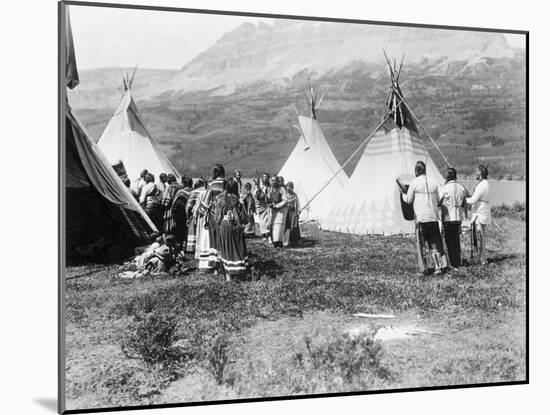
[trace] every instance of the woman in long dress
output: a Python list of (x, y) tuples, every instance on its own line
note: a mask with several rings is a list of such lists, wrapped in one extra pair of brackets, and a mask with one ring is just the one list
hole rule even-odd
[(283, 246), (296, 245), (299, 241), (301, 237), (300, 233), (299, 222), (300, 203), (297, 195), (294, 191), (294, 183), (289, 181), (286, 186), (288, 203), (288, 208), (287, 217), (285, 225), (285, 233), (284, 237)]
[(283, 245), (286, 219), (288, 208), (288, 200), (283, 177), (278, 176), (272, 185), (271, 199), (272, 221), (272, 239), (274, 247), (281, 248)]
[(239, 200), (238, 185), (234, 179), (229, 179), (225, 184), (224, 191), (216, 198), (214, 210), (214, 215), (217, 227), (217, 245), (222, 266), (223, 273), (228, 281), (232, 279), (246, 275), (248, 267), (247, 249), (245, 240), (244, 227), (247, 222), (247, 216), (242, 204)]
[(270, 193), (271, 191), (269, 181), (269, 176), (265, 172), (262, 176), (261, 182), (257, 184), (257, 187), (254, 193), (254, 199), (256, 211), (256, 220), (259, 224), (259, 230), (260, 236), (264, 237), (267, 241), (270, 237), (271, 218), (270, 199)]
[(206, 224), (209, 235), (209, 259), (207, 268), (217, 273), (220, 266), (220, 261), (217, 244), (218, 239), (217, 232), (217, 224), (214, 217), (214, 204), (217, 196), (223, 192), (225, 180), (225, 168), (220, 164), (216, 164), (213, 169), (212, 181), (207, 185), (207, 194), (200, 204), (200, 209), (206, 216)]
[(209, 265), (210, 249), (210, 235), (208, 227), (208, 212), (203, 208), (208, 195), (207, 189), (202, 188), (199, 193), (197, 201), (193, 212), (196, 222), (196, 240), (195, 257), (198, 261), (198, 269), (207, 270), (211, 268)]
[(246, 182), (244, 186), (244, 189), (242, 197), (242, 201), (245, 212), (247, 216), (247, 220), (248, 222), (244, 228), (244, 232), (246, 236), (254, 236), (255, 232), (255, 222), (254, 217), (256, 209), (255, 208), (255, 202), (251, 192), (252, 187), (250, 183)]
[(170, 217), (173, 223), (173, 233), (176, 238), (176, 240), (180, 245), (185, 252), (185, 246), (187, 242), (188, 228), (187, 222), (188, 222), (186, 207), (187, 202), (192, 191), (192, 179), (184, 176), (182, 180), (182, 184), (183, 188), (179, 189), (175, 194), (170, 208), (170, 212), (168, 216)]
[(176, 224), (173, 216), (174, 210), (173, 212), (172, 206), (176, 193), (184, 187), (178, 183), (176, 178), (174, 174), (167, 174), (167, 181), (162, 195), (161, 204), (163, 212), (163, 218), (164, 234), (174, 234), (175, 232)]
[(188, 231), (187, 236), (187, 242), (185, 250), (186, 253), (195, 253), (196, 246), (197, 240), (197, 222), (196, 207), (198, 207), (197, 201), (198, 201), (201, 191), (204, 191), (204, 180), (199, 178), (195, 183), (193, 187), (194, 189), (190, 194), (186, 204), (186, 211)]

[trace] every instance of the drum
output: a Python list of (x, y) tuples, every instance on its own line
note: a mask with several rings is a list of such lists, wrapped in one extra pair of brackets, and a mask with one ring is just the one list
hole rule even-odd
[(402, 213), (405, 220), (410, 221), (414, 220), (415, 218), (414, 212), (413, 205), (407, 203), (402, 199), (401, 194), (406, 194), (408, 190), (410, 184), (415, 176), (409, 175), (401, 175), (396, 178), (396, 182), (398, 187), (400, 191), (400, 200)]

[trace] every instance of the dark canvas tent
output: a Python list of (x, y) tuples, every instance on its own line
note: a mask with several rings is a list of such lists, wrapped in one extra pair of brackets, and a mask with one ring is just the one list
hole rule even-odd
[(101, 240), (108, 241), (120, 248), (130, 247), (150, 241), (157, 230), (151, 221), (107, 161), (97, 146), (89, 137), (67, 103), (66, 110), (66, 245), (68, 258), (74, 255), (77, 247), (93, 243)]
[[(124, 254), (126, 248), (149, 242), (158, 231), (97, 146), (89, 136), (67, 102), (65, 102), (65, 163), (64, 167), (65, 177), (65, 244), (67, 260), (71, 261), (77, 254), (87, 256), (98, 255), (95, 259), (104, 261), (113, 259), (119, 254)], [(79, 80), (68, 12), (66, 14), (67, 46), (66, 83), (69, 88), (74, 88), (79, 84)], [(99, 251), (89, 248), (95, 246)], [(100, 247), (107, 249), (99, 252)]]

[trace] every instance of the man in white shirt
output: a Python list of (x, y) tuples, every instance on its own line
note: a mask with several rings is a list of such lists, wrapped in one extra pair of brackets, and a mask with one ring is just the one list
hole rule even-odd
[(464, 186), (457, 182), (457, 171), (453, 168), (448, 168), (447, 171), (446, 183), (441, 188), (440, 202), (445, 241), (449, 257), (449, 263), (453, 268), (457, 268), (461, 266), (461, 254), (460, 235), (462, 222), (465, 217), (465, 213), (467, 192)]
[(441, 272), (447, 268), (447, 262), (445, 256), (439, 225), (439, 217), (438, 204), (440, 197), (440, 187), (436, 180), (426, 177), (426, 167), (424, 162), (418, 161), (415, 167), (415, 173), (416, 177), (411, 183), (406, 194), (403, 194), (403, 199), (406, 203), (413, 204), (416, 220), (419, 226), (420, 235), (422, 240), (427, 242), (432, 255), (436, 274), (441, 274)]
[(138, 199), (141, 194), (142, 188), (145, 186), (146, 182), (146, 176), (148, 175), (148, 171), (149, 170), (145, 169), (141, 171), (140, 176), (137, 180), (135, 186), (135, 190), (138, 197)]
[(489, 200), (490, 192), (490, 188), (488, 180), (488, 170), (486, 166), (480, 165), (476, 173), (476, 179), (479, 181), (472, 196), (467, 198), (467, 203), (472, 206), (472, 217), (471, 221), (472, 225), (472, 231), (474, 233), (476, 226), (480, 233), (480, 240), (479, 242), (481, 246), (480, 253), (480, 260), (482, 265), (487, 264), (486, 241), (486, 226), (491, 224), (491, 212)]

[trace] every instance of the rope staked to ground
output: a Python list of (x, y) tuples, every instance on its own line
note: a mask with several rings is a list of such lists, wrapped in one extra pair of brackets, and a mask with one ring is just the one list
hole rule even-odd
[[(363, 146), (367, 144), (378, 131), (387, 120), (391, 117), (392, 113), (391, 112), (386, 115), (383, 119), (376, 127), (373, 131), (358, 147), (345, 161), (341, 166), (325, 184), (318, 190), (304, 206), (300, 209), (299, 213), (300, 213), (309, 206), (312, 201), (323, 191), (338, 174), (341, 170), (342, 171), (345, 167), (359, 151)], [(400, 101), (396, 104), (398, 105), (402, 102), (404, 102), (404, 98), (400, 97)]]

